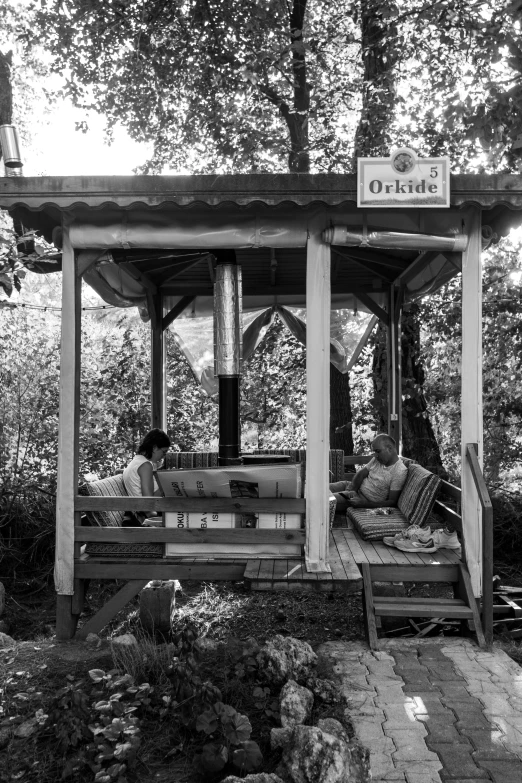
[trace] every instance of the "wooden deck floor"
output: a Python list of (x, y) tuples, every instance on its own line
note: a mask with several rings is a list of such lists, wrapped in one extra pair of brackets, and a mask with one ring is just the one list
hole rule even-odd
[(362, 586), (362, 575), (358, 565), (364, 563), (382, 567), (382, 579), (396, 581), (407, 580), (409, 575), (415, 580), (420, 578), (430, 582), (429, 568), (438, 567), (437, 574), (439, 578), (447, 574), (449, 582), (453, 580), (455, 567), (460, 561), (460, 553), (450, 550), (439, 550), (434, 553), (409, 553), (387, 546), (380, 541), (364, 541), (351, 527), (334, 527), (330, 535), (330, 559), (331, 573), (319, 574), (308, 573), (305, 568), (304, 559), (279, 559), (249, 560), (245, 570), (244, 577), (253, 590), (265, 591), (290, 590), (336, 591), (353, 592), (361, 591)]

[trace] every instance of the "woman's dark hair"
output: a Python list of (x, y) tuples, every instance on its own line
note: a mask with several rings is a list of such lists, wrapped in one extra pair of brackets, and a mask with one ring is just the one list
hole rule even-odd
[(170, 447), (171, 443), (170, 439), (164, 431), (158, 428), (154, 428), (144, 438), (140, 445), (139, 445), (137, 453), (142, 455), (149, 459), (151, 458), (154, 447), (161, 448)]

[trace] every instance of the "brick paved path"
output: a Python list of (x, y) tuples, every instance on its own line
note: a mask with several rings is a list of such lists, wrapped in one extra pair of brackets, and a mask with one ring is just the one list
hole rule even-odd
[(348, 710), (359, 741), (370, 749), (373, 780), (384, 782), (423, 783), (477, 783), (484, 781), (499, 783), (522, 783), (522, 669), (499, 648), (490, 653), (482, 651), (472, 641), (461, 639), (440, 640), (382, 640), (383, 651), (373, 653), (360, 643), (328, 642), (319, 649), (320, 658), (337, 678), (349, 705)]

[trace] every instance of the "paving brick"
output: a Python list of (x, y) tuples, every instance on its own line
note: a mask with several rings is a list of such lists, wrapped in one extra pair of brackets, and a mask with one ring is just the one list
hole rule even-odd
[(431, 783), (432, 780), (438, 783), (440, 782), (439, 771), (443, 768), (439, 758), (435, 756), (435, 761), (422, 760), (417, 762), (409, 760), (396, 762), (396, 769), (399, 771), (404, 771), (407, 777), (419, 776), (421, 783)]
[[(463, 738), (467, 738), (472, 744), (473, 748), (473, 755), (476, 760), (478, 752), (482, 758), (505, 760), (506, 749), (502, 741), (504, 736), (501, 730), (493, 730), (495, 729), (485, 730), (471, 729), (462, 731)], [(516, 759), (513, 753), (509, 755), (513, 756), (512, 760)]]
[(428, 660), (436, 660), (447, 661), (447, 657), (442, 650), (442, 648), (436, 645), (426, 645), (418, 648), (418, 654), (420, 659), (424, 662)]
[(405, 695), (406, 694), (423, 692), (425, 693), (430, 692), (435, 693), (439, 693), (439, 689), (431, 683), (429, 679), (425, 678), (416, 678), (412, 677), (410, 678), (405, 678), (403, 687)]
[(390, 755), (383, 753), (370, 751), (370, 766), (372, 777), (372, 781), (377, 780), (381, 780), (394, 773), (396, 768)]
[(431, 679), (434, 679), (444, 681), (457, 681), (464, 684), (465, 680), (460, 673), (457, 673), (452, 665), (448, 663), (447, 665), (434, 665), (431, 663), (426, 666)]
[(480, 762), (482, 768), (488, 772), (494, 783), (521, 783), (522, 779), (522, 762), (486, 761)]
[(436, 715), (418, 715), (418, 720), (423, 722), (428, 731), (427, 741), (429, 737), (430, 743), (446, 743), (469, 744), (468, 738), (459, 734), (454, 725), (446, 720), (441, 714)]
[(367, 744), (370, 740), (384, 738), (384, 732), (381, 723), (372, 718), (353, 716), (350, 718), (357, 737), (363, 744)]
[(432, 684), (438, 688), (443, 696), (462, 702), (463, 701), (476, 701), (476, 697), (468, 691), (466, 682), (463, 683), (454, 681), (440, 681), (432, 680)]
[(397, 747), (397, 751), (393, 753), (393, 758), (395, 765), (399, 761), (419, 761), (423, 760), (430, 761), (436, 761), (437, 757), (435, 753), (428, 749), (424, 740), (420, 734), (416, 731), (408, 730), (395, 730), (392, 734), (392, 739)]
[(407, 694), (407, 700), (405, 703), (405, 707), (408, 712), (414, 715), (421, 714), (433, 714), (440, 713), (446, 715), (451, 723), (455, 719), (448, 707), (442, 704), (441, 698), (437, 693), (421, 691), (422, 692), (412, 692)]
[(409, 730), (409, 729), (420, 732), (424, 736), (427, 732), (425, 724), (409, 716), (405, 713), (401, 714), (397, 710), (397, 714), (392, 716), (390, 719), (385, 721), (382, 725), (385, 733), (389, 733), (395, 730)]
[(487, 773), (476, 764), (472, 756), (472, 746), (459, 744), (454, 745), (448, 744), (443, 744), (429, 743), (429, 738), (426, 738), (427, 745), (432, 751), (437, 753), (443, 765), (441, 772), (441, 779), (448, 780), (455, 778), (483, 778), (487, 779)]
[(434, 771), (426, 770), (425, 772), (419, 773), (414, 773), (406, 772), (406, 783), (440, 783), (441, 779), (438, 771)]
[(476, 698), (482, 703), (485, 713), (504, 717), (509, 716), (516, 716), (521, 714), (510, 703), (507, 695), (503, 693), (485, 693)]
[(459, 731), (466, 729), (486, 729), (490, 728), (490, 723), (483, 713), (481, 709), (472, 707), (468, 702), (459, 702), (451, 700), (451, 708), (454, 712), (457, 718), (456, 727)]

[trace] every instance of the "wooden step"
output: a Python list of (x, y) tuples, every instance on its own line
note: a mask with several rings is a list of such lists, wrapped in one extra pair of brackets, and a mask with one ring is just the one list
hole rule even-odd
[(464, 602), (458, 599), (442, 602), (437, 599), (421, 599), (421, 602), (417, 602), (413, 603), (411, 599), (395, 599), (391, 602), (381, 602), (380, 598), (374, 596), (374, 611), (376, 616), (407, 617), (436, 617), (458, 619), (473, 619), (473, 613), (471, 609)]

